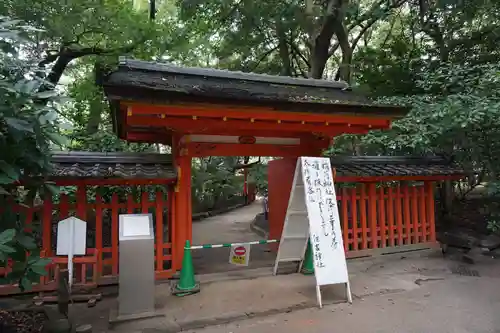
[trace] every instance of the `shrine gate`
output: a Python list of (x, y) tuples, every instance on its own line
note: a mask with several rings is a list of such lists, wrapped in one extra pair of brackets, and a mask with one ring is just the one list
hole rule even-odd
[[(95, 224), (95, 236), (86, 256), (74, 260), (83, 267), (76, 273), (84, 283), (88, 278), (84, 265), (93, 267), (90, 281), (95, 284), (113, 283), (119, 273), (117, 262), (118, 246), (117, 219), (119, 212), (154, 212), (156, 233), (156, 278), (161, 279), (168, 278), (181, 269), (185, 241), (192, 239), (191, 174), (191, 162), (194, 157), (217, 156), (270, 156), (284, 158), (270, 163), (270, 210), (274, 220), (284, 216), (290, 190), (286, 179), (292, 179), (297, 156), (320, 156), (335, 137), (346, 133), (361, 134), (390, 128), (391, 122), (405, 116), (408, 110), (402, 107), (375, 104), (351, 91), (346, 83), (321, 80), (295, 78), (197, 68), (186, 68), (151, 62), (121, 59), (118, 68), (99, 80), (110, 103), (114, 130), (119, 137), (130, 142), (157, 143), (171, 146), (171, 153), (158, 156), (100, 155), (73, 155), (66, 158), (66, 177), (59, 177), (55, 183), (60, 186), (76, 186), (76, 200), (71, 202), (64, 196), (57, 198), (57, 216), (62, 218), (72, 214)], [(394, 181), (389, 178), (361, 178), (356, 172), (351, 176), (343, 175), (345, 181), (361, 183), (359, 191), (344, 189), (338, 190), (344, 235), (348, 250), (353, 252), (380, 247), (395, 247), (411, 243), (427, 243), (435, 241), (433, 218), (433, 179), (408, 179), (425, 182), (419, 187), (411, 188), (403, 184), (396, 190), (381, 189), (372, 181)], [(109, 185), (122, 185), (161, 186), (162, 191), (143, 191), (135, 201), (128, 193), (121, 199), (112, 194), (106, 199), (98, 193), (95, 202), (87, 202), (87, 191)], [(48, 197), (41, 207), (28, 208), (33, 213), (36, 209), (43, 216), (42, 245), (43, 255), (53, 257), (53, 237), (54, 201)], [(396, 210), (383, 209), (377, 195), (384, 200), (384, 208), (389, 201), (392, 206), (401, 199), (404, 204), (397, 206), (405, 212), (417, 209), (425, 219), (413, 225), (418, 231), (416, 236), (410, 232), (414, 220), (407, 220)], [(103, 240), (102, 210), (110, 211), (111, 237)], [(44, 277), (34, 290), (48, 290), (54, 287), (54, 281)], [(279, 238), (281, 221), (274, 222), (273, 236)], [(353, 214), (360, 216), (361, 222), (352, 224)], [(65, 265), (64, 258), (56, 258), (57, 265)], [(0, 294), (9, 294), (12, 289), (0, 289)], [(282, 183), (272, 189), (273, 183), (282, 178)], [(89, 207), (96, 216), (88, 216)], [(60, 157), (58, 164), (64, 164), (64, 157)], [(377, 230), (377, 237), (370, 235), (373, 230)], [(335, 181), (341, 182), (340, 172)], [(250, 195), (249, 187), (244, 190)]]
[[(131, 142), (163, 143), (172, 147), (172, 154), (178, 177), (173, 198), (172, 209), (173, 232), (172, 237), (172, 271), (180, 271), (185, 241), (192, 238), (191, 179), (191, 161), (193, 157), (216, 156), (266, 156), (293, 158), (300, 156), (320, 156), (323, 150), (328, 148), (333, 138), (345, 133), (364, 134), (371, 130), (389, 129), (392, 121), (405, 116), (408, 110), (401, 107), (375, 104), (351, 91), (346, 83), (322, 80), (295, 78), (197, 68), (185, 68), (172, 65), (126, 59), (122, 58), (117, 69), (100, 80), (112, 108), (114, 129), (119, 137)], [(289, 174), (293, 175), (293, 170), (286, 169)], [(281, 193), (286, 198), (289, 193)]]

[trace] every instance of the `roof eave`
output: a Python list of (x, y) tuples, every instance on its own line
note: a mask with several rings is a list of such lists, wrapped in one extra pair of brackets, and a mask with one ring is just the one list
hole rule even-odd
[[(401, 106), (368, 104), (344, 103), (340, 103), (334, 104), (321, 102), (299, 101), (285, 101), (281, 100), (275, 101), (266, 100), (238, 99), (231, 99), (223, 97), (217, 97), (206, 95), (196, 95), (175, 91), (161, 91), (130, 86), (119, 86), (109, 83), (104, 85), (109, 101), (118, 105), (123, 101), (136, 101), (149, 104), (168, 104), (172, 105), (189, 103), (194, 104), (242, 105), (270, 108), (285, 112), (306, 112), (303, 110), (314, 113), (323, 113), (334, 114), (338, 113), (347, 114), (352, 114), (358, 116), (379, 116), (388, 117), (392, 119), (399, 119), (405, 117), (411, 108)], [(113, 107), (114, 112), (120, 111), (120, 107)], [(119, 122), (119, 115), (115, 114), (114, 119)]]

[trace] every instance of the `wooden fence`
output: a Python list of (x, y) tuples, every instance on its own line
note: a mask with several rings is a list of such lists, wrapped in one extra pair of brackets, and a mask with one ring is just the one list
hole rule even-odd
[(355, 188), (337, 188), (338, 205), (343, 235), (344, 245), (349, 257), (363, 256), (377, 249), (382, 249), (392, 247), (402, 247), (415, 244), (435, 243), (436, 239), (435, 230), (435, 213), (433, 183), (429, 181), (421, 184), (411, 186), (406, 183), (399, 183), (395, 186), (379, 186), (375, 183), (361, 183)]
[[(59, 269), (67, 267), (67, 258), (55, 256), (55, 246), (57, 222), (70, 216), (75, 216), (87, 222), (87, 255), (74, 258), (75, 272), (75, 287), (82, 286), (91, 286), (116, 283), (119, 271), (118, 262), (118, 215), (126, 213), (152, 213), (153, 217), (156, 240), (155, 251), (155, 268), (156, 278), (169, 278), (175, 273), (172, 269), (173, 263), (172, 249), (174, 230), (171, 216), (172, 198), (171, 188), (167, 187), (166, 193), (160, 190), (153, 192), (143, 191), (139, 196), (139, 200), (134, 200), (134, 196), (129, 193), (124, 199), (120, 200), (119, 195), (114, 192), (107, 201), (97, 193), (94, 200), (87, 200), (86, 185), (78, 185), (75, 200), (70, 201), (67, 195), (61, 195), (57, 203), (50, 197), (45, 199), (42, 205), (31, 207), (23, 205), (14, 205), (14, 211), (25, 217), (25, 222), (28, 226), (34, 221), (39, 221), (41, 225), (38, 234), (41, 256), (51, 258), (53, 263), (48, 269), (48, 276), (42, 277), (39, 283), (34, 285), (32, 291), (43, 291), (54, 290), (56, 286), (55, 278)], [(0, 295), (6, 295), (20, 292), (17, 286), (3, 285), (0, 289)], [(0, 268), (0, 275), (8, 274), (9, 268)]]

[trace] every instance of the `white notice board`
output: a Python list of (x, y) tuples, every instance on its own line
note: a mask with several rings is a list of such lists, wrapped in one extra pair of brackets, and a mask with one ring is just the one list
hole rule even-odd
[(276, 274), (279, 262), (294, 261), (301, 261), (300, 270), (308, 240), (311, 240), (314, 262), (314, 270), (316, 279), (318, 303), (322, 306), (320, 286), (335, 284), (346, 284), (348, 302), (352, 302), (338, 209), (330, 160), (326, 158), (314, 157), (300, 157), (298, 159), (280, 244), (275, 265), (274, 274)]
[(310, 239), (313, 251), (315, 275), (317, 284), (321, 286), (348, 282), (348, 275), (338, 209), (330, 161), (328, 158), (308, 157), (301, 157), (301, 162), (302, 176), (304, 180), (304, 187), (306, 195), (306, 202), (308, 214)]

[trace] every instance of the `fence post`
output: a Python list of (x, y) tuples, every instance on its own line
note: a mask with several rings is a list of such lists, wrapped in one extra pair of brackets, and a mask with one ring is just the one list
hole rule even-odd
[(395, 241), (394, 222), (394, 201), (393, 188), (391, 185), (388, 189), (387, 211), (388, 220), (389, 234), (389, 246), (392, 246), (391, 247), (395, 245)]
[(111, 203), (111, 217), (112, 221), (111, 230), (112, 254), (112, 273), (114, 276), (118, 275), (118, 225), (119, 205), (117, 193), (113, 193)]
[(140, 200), (141, 212), (143, 214), (148, 214), (150, 205), (152, 205), (154, 208), (154, 203), (150, 204), (149, 199), (149, 194), (147, 191), (143, 191), (141, 194)]
[(52, 253), (51, 243), (52, 233), (52, 213), (53, 207), (52, 196), (51, 194), (47, 194), (44, 201), (43, 205), (42, 224), (42, 248), (49, 257)]
[(420, 195), (420, 214), (422, 233), (422, 237), (421, 241), (425, 243), (425, 241), (426, 243), (428, 238), (427, 231), (427, 224), (426, 220), (427, 220), (426, 208), (427, 204), (426, 203), (426, 199), (425, 186), (421, 186), (419, 187)]
[(411, 217), (412, 215), (413, 233), (413, 242), (416, 244), (420, 243), (419, 242), (419, 227), (421, 224), (419, 219), (418, 208), (418, 190), (416, 186), (412, 186), (412, 194), (411, 192), (412, 200), (412, 212)]
[(363, 250), (368, 248), (367, 224), (367, 220), (366, 197), (366, 186), (365, 184), (361, 184), (360, 189), (360, 199), (359, 203), (360, 209), (360, 217), (362, 232), (362, 248)]
[(342, 188), (341, 191), (341, 205), (342, 223), (343, 237), (345, 250), (349, 250), (349, 226), (348, 219), (349, 221), (348, 210), (348, 198), (346, 188)]
[(397, 231), (398, 235), (398, 246), (402, 246), (403, 244), (403, 226), (402, 209), (402, 205), (401, 184), (399, 184), (396, 188), (395, 206)]
[(86, 191), (86, 186), (84, 183), (80, 183), (77, 185), (76, 200), (76, 214), (78, 218), (84, 221), (86, 221), (87, 196)]
[(378, 244), (377, 211), (377, 204), (376, 187), (376, 183), (368, 183), (368, 198), (369, 216), (368, 216), (370, 224), (370, 248), (374, 249), (378, 248)]
[(156, 232), (155, 236), (156, 240), (156, 270), (161, 271), (164, 269), (163, 264), (163, 247), (164, 243), (163, 236), (164, 232), (163, 231), (163, 211), (164, 207), (163, 202), (163, 194), (160, 190), (155, 193), (155, 203), (156, 225)]
[(433, 182), (429, 181), (425, 182), (425, 183), (427, 198), (427, 222), (429, 226), (429, 233), (430, 239), (428, 240), (433, 242), (436, 241), (435, 226), (435, 213), (434, 190), (434, 186)]
[(404, 222), (405, 238), (406, 244), (411, 244), (411, 219), (410, 202), (410, 198), (408, 185), (405, 181), (403, 184), (403, 191), (404, 215), (403, 213)]
[(352, 224), (353, 246), (353, 250), (358, 250), (359, 245), (358, 236), (358, 213), (357, 215), (358, 209), (357, 190), (356, 186), (355, 188), (350, 188), (351, 213), (352, 220)]
[(386, 223), (387, 225), (386, 216), (386, 209), (385, 188), (387, 187), (381, 186), (379, 190), (378, 200), (379, 216), (379, 220), (381, 239), (381, 247), (384, 248), (387, 246), (387, 232)]
[(102, 198), (100, 194), (96, 194), (95, 205), (95, 247), (98, 252), (97, 263), (97, 279), (102, 275), (102, 257), (103, 239), (102, 241), (103, 235), (103, 215)]

